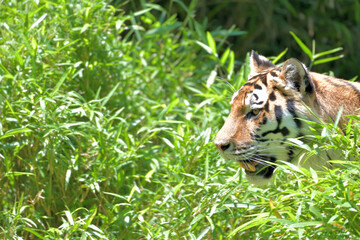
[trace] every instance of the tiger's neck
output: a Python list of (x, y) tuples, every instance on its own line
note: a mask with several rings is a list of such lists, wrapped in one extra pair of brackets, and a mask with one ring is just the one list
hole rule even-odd
[[(336, 78), (321, 74), (311, 72), (310, 74), (315, 90), (311, 100), (310, 98), (304, 101), (310, 107), (314, 107), (317, 111), (318, 116), (325, 122), (329, 122), (331, 118), (334, 121), (339, 111), (341, 106), (343, 106), (343, 115), (352, 115), (359, 114), (360, 102), (360, 83), (347, 81), (345, 80)], [(340, 120), (340, 126), (344, 126), (347, 122), (347, 118), (343, 117)]]

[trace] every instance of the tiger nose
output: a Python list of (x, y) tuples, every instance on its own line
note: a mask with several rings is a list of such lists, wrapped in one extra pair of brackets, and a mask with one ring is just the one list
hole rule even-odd
[(231, 142), (224, 142), (220, 141), (222, 142), (215, 142), (216, 147), (222, 152), (223, 152), (230, 148), (232, 144)]

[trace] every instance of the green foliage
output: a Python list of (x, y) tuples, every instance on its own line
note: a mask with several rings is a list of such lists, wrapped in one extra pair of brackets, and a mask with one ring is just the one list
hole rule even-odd
[[(206, 0), (197, 0), (198, 4), (196, 10), (196, 18), (200, 21), (206, 18), (209, 22), (210, 29), (216, 30), (219, 26), (228, 27), (235, 26), (242, 30), (246, 30), (246, 35), (241, 37), (233, 37), (229, 39), (229, 43), (232, 49), (237, 54), (237, 58), (241, 58), (251, 49), (256, 50), (266, 56), (274, 56), (288, 47), (288, 56), (295, 57), (305, 62), (306, 65), (310, 65), (306, 52), (302, 51), (289, 33), (291, 31), (295, 33), (307, 46), (311, 46), (314, 39), (316, 40), (318, 52), (322, 52), (330, 49), (342, 47), (344, 58), (341, 62), (337, 61), (326, 64), (316, 65), (313, 70), (317, 72), (327, 72), (330, 67), (337, 76), (341, 76), (346, 79), (352, 78), (359, 74), (358, 69), (360, 62), (359, 56), (360, 48), (358, 41), (360, 37), (360, 0), (319, 1), (261, 0), (240, 0), (232, 1), (214, 0), (210, 1)], [(169, 0), (158, 0), (165, 3)], [(183, 0), (189, 3), (190, 0)]]
[(321, 59), (317, 59), (319, 58), (329, 54), (332, 54), (340, 51), (343, 50), (341, 47), (333, 49), (319, 53), (315, 53), (315, 41), (313, 41), (313, 47), (312, 52), (293, 32), (290, 32), (294, 39), (302, 50), (309, 57), (311, 62), (310, 61), (309, 70), (314, 65), (325, 63), (337, 60), (343, 57), (343, 55), (341, 55), (333, 57), (329, 57)]
[[(245, 83), (249, 70), (248, 61), (240, 67), (233, 51), (225, 45), (227, 37), (244, 35), (244, 31), (219, 29), (209, 32), (206, 21), (200, 23), (193, 18), (196, 0), (187, 5), (180, 1), (170, 1), (171, 5), (166, 8), (151, 1), (113, 1), (47, 1), (20, 1), (13, 0), (1, 3), (0, 48), (0, 184), (0, 238), (5, 239), (227, 239), (266, 239), (275, 238), (296, 239), (355, 238), (359, 237), (359, 162), (337, 162), (345, 167), (330, 170), (324, 175), (284, 163), (277, 171), (273, 185), (261, 189), (248, 183), (235, 163), (225, 162), (217, 153), (212, 143), (213, 138), (229, 111), (229, 102), (233, 91)], [(351, 121), (344, 135), (331, 125), (323, 125), (328, 131), (314, 132), (313, 137), (333, 148), (343, 148), (345, 155), (350, 153), (358, 156), (358, 117), (350, 115)], [(182, 9), (185, 15), (183, 21), (172, 13), (171, 8)], [(272, 61), (279, 61), (286, 50)], [(312, 144), (307, 150), (317, 149)]]

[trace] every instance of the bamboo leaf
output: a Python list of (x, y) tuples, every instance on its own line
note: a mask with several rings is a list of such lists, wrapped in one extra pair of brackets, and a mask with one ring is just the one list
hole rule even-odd
[(287, 53), (288, 49), (287, 47), (285, 50), (281, 52), (278, 56), (277, 55), (273, 61), (272, 59), (272, 63), (275, 64)]
[(295, 223), (290, 225), (289, 228), (293, 227), (294, 228), (302, 228), (312, 226), (322, 225), (324, 224), (320, 221), (306, 221), (308, 222), (303, 222)]
[(230, 52), (230, 48), (227, 48), (223, 54), (222, 55), (220, 61), (221, 66), (224, 66), (226, 62), (227, 58), (228, 59)]
[(316, 65), (329, 62), (337, 60), (344, 57), (343, 55), (338, 55), (340, 56), (326, 58), (318, 60), (317, 59), (314, 63), (314, 65)]
[(235, 56), (233, 51), (231, 51), (230, 54), (229, 63), (227, 67), (228, 77), (228, 78), (232, 75), (234, 67), (235, 61)]
[(210, 47), (203, 43), (199, 41), (196, 41), (196, 43), (200, 46), (207, 52), (210, 54), (212, 54), (212, 49)]
[(230, 233), (228, 237), (232, 237), (236, 235), (239, 231), (243, 231), (250, 228), (263, 224), (269, 221), (270, 220), (263, 218), (259, 217), (252, 220), (246, 222), (240, 226), (238, 227)]
[(44, 14), (35, 22), (30, 26), (30, 29), (32, 29), (36, 27), (46, 18), (47, 14), (46, 12), (45, 14)]
[(206, 35), (207, 41), (209, 46), (212, 51), (212, 53), (216, 56), (217, 54), (216, 45), (215, 41), (212, 36), (210, 32), (207, 32)]
[(9, 131), (4, 134), (5, 135), (0, 136), (0, 140), (3, 139), (13, 136), (17, 134), (22, 133), (31, 132), (32, 130), (28, 128), (22, 128), (18, 129), (14, 129)]
[(310, 50), (292, 31), (290, 31), (290, 33), (293, 37), (294, 39), (300, 47), (304, 52), (305, 53), (308, 55), (311, 60), (313, 60), (313, 56), (311, 51)]
[(326, 55), (338, 52), (344, 49), (342, 47), (338, 47), (340, 48), (337, 48), (330, 50), (315, 54), (314, 57), (314, 59), (316, 59), (325, 55)]
[(59, 81), (57, 83), (53, 90), (49, 95), (51, 96), (49, 97), (52, 97), (57, 93), (61, 86), (67, 78), (72, 69), (73, 68), (69, 68), (69, 70), (63, 74)]
[(343, 106), (341, 106), (338, 111), (336, 118), (334, 122), (333, 129), (335, 130), (337, 127), (343, 112)]

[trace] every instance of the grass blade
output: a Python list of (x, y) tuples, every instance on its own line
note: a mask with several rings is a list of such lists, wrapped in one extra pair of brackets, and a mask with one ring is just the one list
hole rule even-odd
[(314, 61), (314, 65), (316, 65), (329, 62), (337, 60), (344, 57), (343, 55), (339, 55), (339, 56), (332, 57), (321, 59)]
[(311, 51), (292, 31), (290, 31), (290, 33), (293, 37), (294, 39), (303, 51), (303, 52), (307, 54), (312, 61), (313, 59), (313, 55)]

